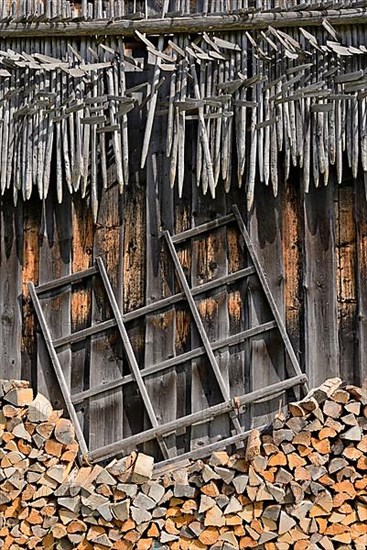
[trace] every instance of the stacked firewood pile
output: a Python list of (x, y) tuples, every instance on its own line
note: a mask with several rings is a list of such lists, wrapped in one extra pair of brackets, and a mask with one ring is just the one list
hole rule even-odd
[(74, 438), (73, 426), (39, 394), (35, 397), (26, 382), (0, 381), (1, 412), (0, 425), (2, 442), (0, 450), (0, 548), (14, 550), (19, 548), (94, 549), (199, 549), (226, 550), (242, 548), (263, 548), (267, 550), (354, 548), (367, 548), (367, 390), (353, 386), (342, 386), (340, 379), (328, 381), (301, 401), (290, 405), (288, 416), (279, 414), (267, 432), (253, 431), (247, 442), (246, 451), (229, 456), (226, 452), (215, 452), (206, 462), (200, 460), (155, 477), (153, 458), (135, 452), (121, 459), (114, 459), (106, 468), (99, 465), (77, 466), (78, 446)]

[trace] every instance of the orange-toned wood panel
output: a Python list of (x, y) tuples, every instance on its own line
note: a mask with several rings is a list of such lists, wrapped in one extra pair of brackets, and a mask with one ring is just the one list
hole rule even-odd
[(336, 243), (337, 277), (338, 320), (339, 340), (340, 375), (344, 379), (354, 382), (358, 381), (358, 370), (350, 367), (357, 364), (356, 333), (357, 296), (356, 287), (356, 229), (354, 215), (354, 195), (352, 186), (338, 187), (335, 203), (336, 213)]
[[(73, 213), (72, 217), (73, 229), (72, 260), (72, 273), (84, 270), (91, 266), (93, 262), (93, 240), (94, 230), (91, 213), (88, 203), (80, 198), (80, 196), (76, 196), (73, 201)], [(87, 289), (77, 287), (72, 296), (71, 306), (72, 314), (72, 327), (73, 331), (79, 330), (88, 326), (90, 319), (91, 296)]]
[(303, 310), (303, 300), (302, 277), (303, 262), (302, 253), (302, 206), (299, 188), (293, 183), (287, 185), (283, 195), (282, 222), (282, 245), (284, 272), (284, 303), (286, 327), (299, 362), (302, 364), (302, 342), (301, 338)]
[[(130, 138), (135, 144), (134, 154), (131, 159), (129, 184), (124, 191), (123, 204), (123, 236), (121, 265), (120, 266), (123, 284), (123, 309), (126, 313), (145, 305), (146, 244), (145, 240), (146, 230), (146, 196), (144, 182), (139, 179), (143, 176), (139, 168), (140, 158), (140, 147), (141, 139), (139, 130), (141, 123), (135, 119), (130, 128)], [(143, 429), (144, 415), (144, 408), (136, 384), (130, 384), (125, 387), (123, 392), (124, 408), (123, 432), (126, 437)], [(144, 320), (142, 318), (128, 325), (128, 333), (140, 368), (144, 365), (144, 353), (145, 331)], [(124, 375), (131, 371), (125, 361), (124, 366)]]
[(41, 209), (40, 204), (36, 201), (32, 200), (23, 204), (23, 251), (22, 274), (22, 313), (23, 317), (22, 321), (22, 371), (24, 378), (31, 380), (35, 380), (36, 376), (36, 362), (35, 364), (36, 351), (35, 322), (36, 324), (35, 313), (28, 289), (28, 283), (32, 282), (37, 286), (39, 278), (39, 245), (40, 231)]
[[(72, 273), (84, 270), (91, 266), (93, 262), (93, 245), (94, 229), (92, 221), (91, 209), (89, 207), (88, 201), (82, 200), (78, 194), (73, 198), (72, 211), (73, 236), (72, 247)], [(76, 332), (90, 326), (91, 322), (92, 292), (92, 279), (86, 279), (80, 284), (72, 286), (71, 293), (71, 326), (72, 332)], [(86, 385), (89, 375), (90, 349), (90, 341), (86, 340), (71, 347), (71, 355), (72, 366), (71, 379), (71, 393), (78, 393), (86, 389), (89, 385)], [(78, 411), (78, 415), (81, 425), (84, 429), (86, 441), (88, 438), (89, 403), (85, 402)]]
[[(112, 185), (107, 189), (103, 190), (101, 194), (97, 222), (94, 233), (93, 252), (93, 258), (102, 257), (119, 306), (122, 306), (122, 278), (120, 269), (122, 238), (121, 203), (123, 199), (119, 194), (117, 186)], [(121, 439), (123, 435), (123, 391), (120, 389), (102, 394), (89, 400), (89, 439), (90, 449), (94, 449)], [(101, 385), (107, 382), (121, 378), (123, 371), (123, 359), (121, 342), (117, 330), (113, 329), (104, 334), (100, 334), (91, 338), (89, 383), (91, 388)], [(100, 279), (96, 277), (96, 283), (93, 288), (92, 309), (92, 323), (95, 324), (112, 317), (107, 297)]]

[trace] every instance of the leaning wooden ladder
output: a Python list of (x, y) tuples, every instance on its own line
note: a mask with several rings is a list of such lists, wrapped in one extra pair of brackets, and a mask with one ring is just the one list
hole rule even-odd
[[(96, 462), (104, 460), (152, 439), (157, 440), (164, 458), (162, 465), (189, 457), (203, 456), (207, 452), (242, 441), (248, 433), (243, 430), (238, 417), (239, 408), (265, 398), (271, 398), (279, 393), (301, 385), (307, 393), (307, 377), (302, 372), (288, 336), (284, 323), (271, 292), (264, 272), (237, 206), (233, 206), (233, 213), (173, 236), (167, 231), (163, 233), (182, 292), (143, 307), (124, 315), (120, 311), (102, 259), (97, 257), (95, 266), (84, 271), (60, 278), (37, 287), (30, 283), (29, 287), (38, 320), (55, 373), (70, 417), (74, 424), (82, 455), (90, 462)], [(164, 424), (159, 424), (143, 378), (149, 375), (166, 370), (196, 358), (205, 354), (221, 391), (223, 402), (201, 411), (195, 412)], [(240, 343), (274, 329), (278, 329), (288, 356), (287, 369), (288, 379), (240, 396), (231, 397), (214, 353), (217, 350)], [(209, 341), (198, 310), (194, 297), (224, 285), (228, 285), (252, 275), (257, 275), (273, 318), (272, 320), (213, 343)], [(101, 394), (119, 388), (132, 381), (136, 382), (151, 424), (152, 428), (102, 447), (89, 451), (74, 405)], [(202, 342), (202, 346), (144, 369), (140, 370), (125, 325), (128, 321), (162, 310), (183, 300), (187, 302), (195, 325)], [(114, 327), (118, 329), (129, 365), (131, 374), (114, 381), (71, 395), (58, 356), (58, 349), (107, 330)], [(233, 222), (237, 222), (239, 231), (243, 238), (250, 261), (248, 267), (193, 288), (189, 287), (175, 247), (178, 244)], [(49, 296), (52, 291), (77, 283), (86, 278), (100, 275), (114, 317), (53, 341), (40, 301), (43, 295)], [(193, 425), (198, 422), (209, 421), (215, 417), (224, 414), (229, 414), (235, 434), (221, 441), (182, 455), (171, 457), (164, 438), (176, 430)]]

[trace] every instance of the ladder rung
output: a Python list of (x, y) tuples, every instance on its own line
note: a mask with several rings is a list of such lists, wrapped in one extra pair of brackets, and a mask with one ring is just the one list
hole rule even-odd
[[(230, 284), (238, 280), (255, 273), (256, 271), (254, 267), (250, 266), (230, 274), (207, 282), (192, 288), (191, 291), (192, 295), (196, 297), (204, 293), (226, 284)], [(148, 305), (128, 313), (123, 316), (124, 323), (126, 323), (145, 315), (151, 314), (159, 310), (170, 306), (180, 301), (185, 299), (185, 294), (181, 292)]]
[(82, 271), (56, 279), (52, 281), (42, 284), (35, 288), (37, 295), (43, 294), (44, 293), (70, 284), (75, 283), (87, 277), (89, 277), (98, 273), (98, 268), (95, 266)]
[(53, 341), (53, 345), (56, 349), (66, 345), (69, 345), (77, 342), (82, 341), (88, 337), (99, 333), (107, 330), (116, 326), (117, 324), (115, 319), (111, 319), (89, 327), (76, 332)]
[(254, 266), (249, 266), (249, 267), (239, 270), (229, 274), (207, 282), (192, 288), (190, 293), (195, 297), (210, 290), (212, 290), (223, 285), (228, 285), (236, 281), (249, 276), (255, 273), (256, 271)]
[(255, 337), (275, 329), (278, 327), (276, 321), (270, 321), (268, 322), (246, 330), (234, 335), (230, 336), (224, 340), (219, 341), (213, 343), (211, 347), (214, 351), (228, 346), (229, 347), (236, 345), (247, 339)]
[(205, 232), (209, 231), (227, 224), (236, 220), (234, 214), (230, 214), (198, 226), (178, 234), (171, 237), (172, 242), (176, 244), (184, 241), (188, 239), (199, 235)]
[[(271, 321), (261, 325), (251, 328), (229, 337), (223, 340), (211, 343), (212, 350), (216, 351), (222, 348), (233, 346), (246, 340), (260, 335), (276, 328), (277, 326), (275, 321)], [(190, 351), (155, 364), (140, 371), (142, 377), (144, 378), (150, 375), (158, 373), (186, 362), (205, 354), (205, 348), (201, 346)], [(134, 382), (134, 377), (130, 374), (118, 380), (112, 381), (100, 386), (72, 395), (70, 400), (75, 404), (80, 403), (87, 399), (118, 388), (129, 383)]]

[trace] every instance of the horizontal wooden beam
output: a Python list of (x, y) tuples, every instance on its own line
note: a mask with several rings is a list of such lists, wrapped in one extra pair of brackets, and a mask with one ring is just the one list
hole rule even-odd
[(94, 266), (83, 271), (77, 272), (45, 283), (35, 288), (36, 295), (40, 295), (58, 289), (61, 291), (66, 286), (77, 283), (88, 277), (98, 274), (98, 269)]
[(325, 18), (334, 26), (357, 24), (367, 24), (367, 11), (366, 7), (356, 8), (350, 8), (271, 11), (265, 12), (240, 12), (225, 14), (198, 15), (134, 20), (125, 19), (109, 21), (104, 20), (82, 21), (49, 21), (26, 23), (12, 21), (0, 24), (0, 37), (4, 38), (9, 37), (48, 37), (95, 36), (118, 35), (129, 37), (134, 36), (136, 31), (152, 36), (153, 35), (188, 33), (195, 34), (203, 32), (229, 32), (227, 31), (265, 29), (270, 25), (277, 28), (316, 26), (320, 26)]

